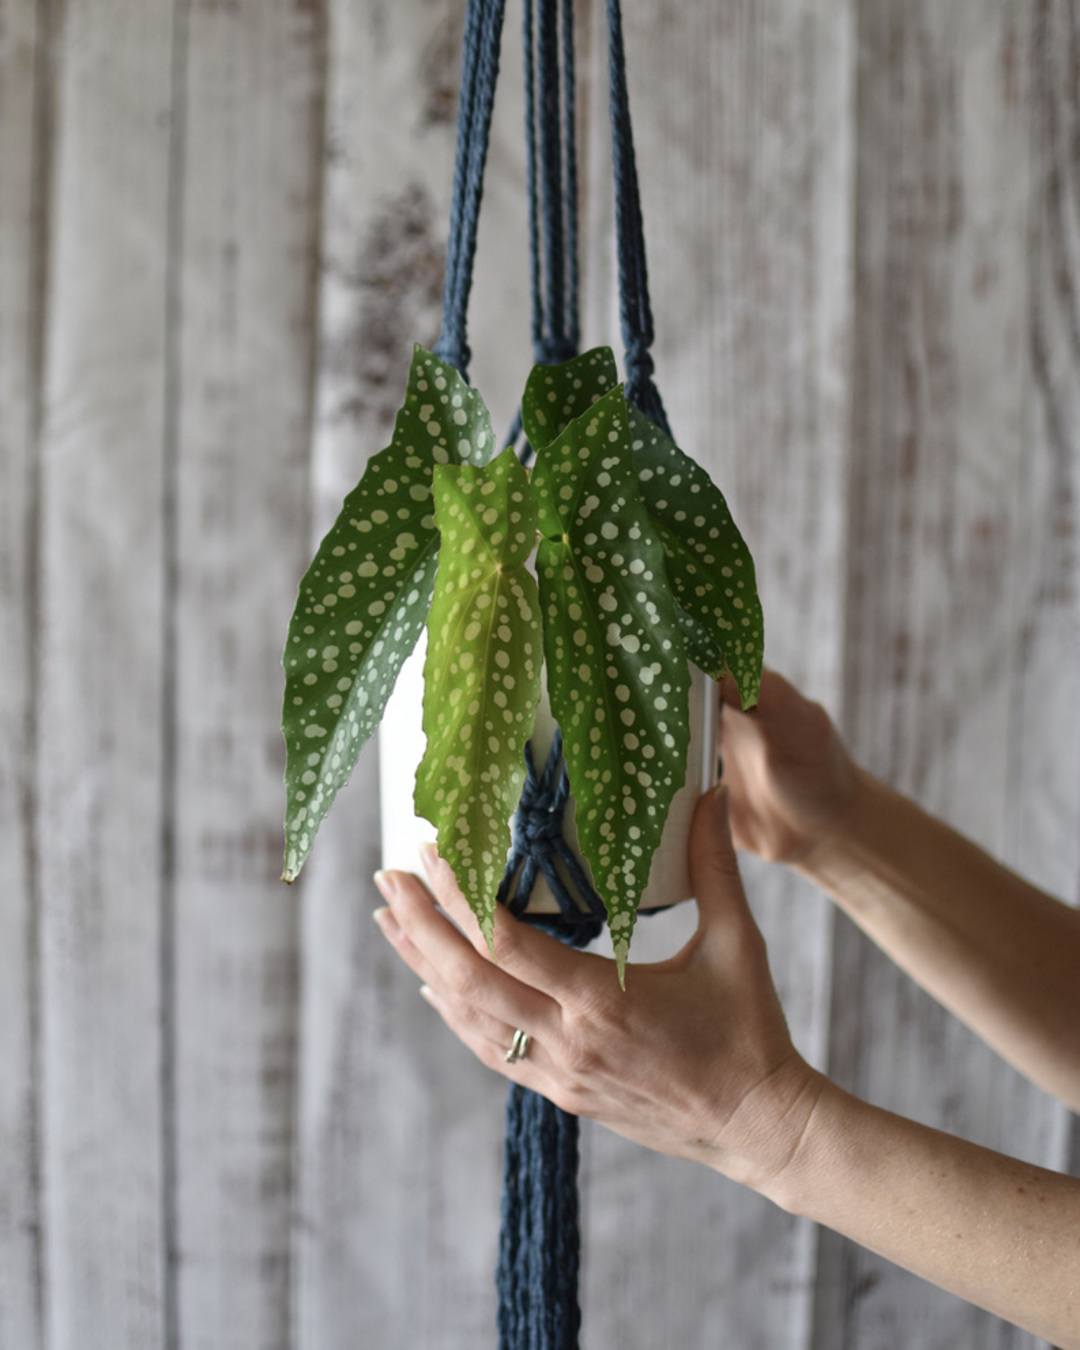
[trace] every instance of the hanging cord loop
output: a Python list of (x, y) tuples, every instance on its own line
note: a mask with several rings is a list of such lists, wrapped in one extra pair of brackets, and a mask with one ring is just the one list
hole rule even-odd
[(607, 0), (609, 43), (610, 106), (621, 329), (624, 343), (626, 378), (625, 391), (626, 397), (670, 436), (670, 428), (661, 397), (653, 379), (654, 367), (651, 348), (655, 336), (650, 299), (642, 213), (629, 104), (620, 0)]
[(534, 361), (553, 365), (576, 356), (579, 347), (575, 77), (572, 0), (541, 0), (535, 18), (533, 0), (523, 0), (523, 31), (531, 292), (531, 327)]
[(434, 352), (467, 378), (471, 355), (467, 340), (467, 314), (476, 248), (477, 230), (497, 77), (505, 0), (468, 0), (464, 24), (462, 70), (457, 123), (457, 140), (444, 283), (442, 329)]

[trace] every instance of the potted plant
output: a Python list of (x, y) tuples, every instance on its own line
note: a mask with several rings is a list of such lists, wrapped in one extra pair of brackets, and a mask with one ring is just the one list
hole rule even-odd
[(294, 880), (308, 856), (321, 821), (383, 714), (399, 673), (427, 624), (423, 704), (424, 752), (415, 776), (415, 811), (435, 826), (440, 854), (449, 862), (489, 944), (510, 841), (510, 823), (525, 777), (523, 749), (534, 729), (543, 679), (552, 716), (561, 728), (580, 852), (606, 911), (621, 985), (638, 908), (675, 794), (687, 783), (691, 664), (715, 679), (730, 670), (745, 708), (756, 703), (763, 653), (763, 624), (752, 558), (720, 492), (706, 472), (624, 396), (611, 350), (601, 346), (562, 364), (534, 366), (521, 399), (522, 422), (536, 462), (527, 470), (510, 448), (498, 453), (487, 406), (454, 368), (417, 346), (390, 445), (371, 459), (302, 580), (285, 647), (286, 835), (284, 879)]

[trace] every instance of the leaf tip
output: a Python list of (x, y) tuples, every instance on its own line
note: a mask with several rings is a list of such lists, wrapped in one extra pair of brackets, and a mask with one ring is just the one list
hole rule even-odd
[(292, 885), (298, 878), (306, 856), (298, 856), (297, 850), (291, 845), (287, 847), (280, 876), (280, 880), (288, 885)]
[(626, 985), (626, 968), (629, 945), (628, 941), (619, 941), (614, 944), (614, 953), (618, 980), (621, 991), (625, 993)]

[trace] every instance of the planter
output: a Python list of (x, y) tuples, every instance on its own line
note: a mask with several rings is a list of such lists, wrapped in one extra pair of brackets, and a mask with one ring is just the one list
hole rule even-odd
[[(379, 780), (383, 867), (416, 871), (420, 844), (435, 841), (435, 827), (414, 813), (413, 796), (416, 771), (424, 752), (425, 741), (422, 726), (423, 668), (426, 651), (426, 634), (422, 634), (417, 647), (403, 666), (383, 717), (379, 733)], [(692, 679), (689, 698), (690, 732), (686, 782), (673, 798), (659, 847), (654, 856), (648, 884), (641, 900), (640, 910), (657, 909), (692, 897), (687, 861), (687, 842), (694, 808), (700, 795), (716, 782), (715, 724), (716, 696), (714, 681), (691, 666)], [(555, 731), (546, 693), (544, 680), (532, 740), (537, 768), (543, 765)], [(541, 873), (537, 875), (527, 908), (532, 913), (558, 913), (558, 905)], [(564, 818), (564, 838), (579, 858), (572, 794)]]

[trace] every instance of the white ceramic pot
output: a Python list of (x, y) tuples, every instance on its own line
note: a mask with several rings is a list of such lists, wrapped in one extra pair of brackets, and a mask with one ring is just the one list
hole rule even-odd
[[(426, 648), (426, 630), (403, 667), (380, 724), (379, 743), (382, 867), (414, 871), (419, 868), (418, 851), (422, 842), (435, 841), (436, 831), (428, 821), (415, 815), (413, 801), (415, 775), (426, 745), (422, 727), (423, 670)], [(699, 796), (716, 782), (715, 711), (715, 682), (693, 667), (689, 698), (690, 732), (686, 783), (673, 797), (663, 835), (652, 862), (649, 882), (638, 908), (660, 908), (692, 897), (686, 854), (692, 814)], [(555, 730), (542, 674), (540, 700), (532, 740), (536, 770), (542, 770)], [(558, 913), (558, 905), (542, 874), (538, 872), (527, 908), (536, 913)], [(564, 818), (564, 838), (580, 858), (572, 794)]]

